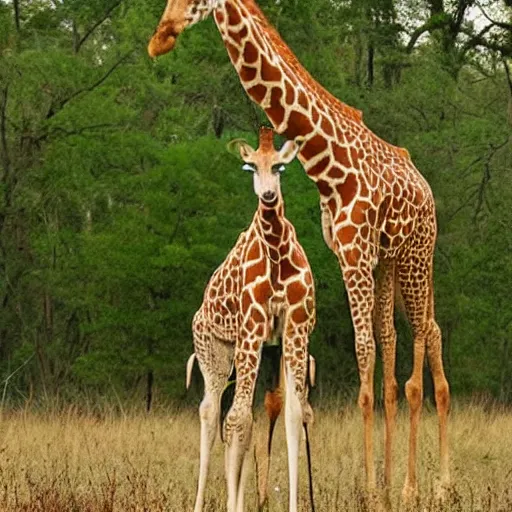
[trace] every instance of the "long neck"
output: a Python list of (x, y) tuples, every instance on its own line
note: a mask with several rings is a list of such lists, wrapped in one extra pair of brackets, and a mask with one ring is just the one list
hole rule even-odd
[(216, 22), (225, 44), (232, 62), (238, 73), (243, 86), (252, 100), (263, 108), (277, 132), (284, 135), (289, 139), (294, 139), (299, 136), (305, 138), (307, 142), (300, 153), (304, 163), (327, 152), (330, 139), (344, 144), (346, 138), (351, 139), (350, 132), (359, 132), (362, 127), (360, 112), (344, 104), (333, 96), (311, 77), (266, 18), (253, 0), (227, 0), (221, 2), (214, 12)]
[(323, 203), (328, 205), (333, 217), (337, 216), (343, 205), (349, 205), (355, 197), (369, 201), (374, 199), (376, 185), (381, 177), (385, 180), (391, 180), (392, 173), (382, 173), (393, 163), (394, 168), (414, 169), (407, 151), (387, 143), (375, 135), (363, 124), (361, 112), (339, 101), (311, 77), (265, 17), (254, 0), (219, 0), (214, 16), (232, 62), (239, 75), (241, 82), (251, 99), (263, 109), (277, 132), (292, 140), (301, 137), (305, 140), (298, 156), (308, 176), (316, 182)]
[(255, 216), (255, 221), (259, 235), (269, 250), (269, 254), (272, 260), (279, 259), (280, 248), (287, 235), (288, 228), (284, 216), (284, 204), (281, 196), (279, 196), (274, 203), (268, 204), (260, 200)]

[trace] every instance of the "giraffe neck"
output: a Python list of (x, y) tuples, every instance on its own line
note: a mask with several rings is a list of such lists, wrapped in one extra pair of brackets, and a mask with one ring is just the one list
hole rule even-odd
[(338, 100), (315, 81), (290, 50), (253, 0), (226, 0), (217, 5), (214, 16), (230, 58), (239, 75), (241, 82), (251, 99), (263, 109), (277, 132), (291, 139), (302, 137), (307, 141), (300, 153), (301, 162), (308, 164), (305, 171), (315, 180), (315, 173), (309, 173), (310, 168), (330, 151), (329, 142), (334, 141), (345, 145), (355, 139), (354, 133), (359, 133), (363, 127), (361, 113)]
[(280, 250), (287, 231), (287, 227), (284, 215), (284, 204), (281, 195), (272, 203), (266, 203), (259, 199), (259, 205), (255, 215), (256, 227), (259, 236), (269, 251), (269, 256), (271, 260), (276, 261), (279, 259)]
[(427, 184), (415, 169), (406, 150), (389, 144), (375, 135), (363, 124), (361, 112), (343, 103), (333, 96), (311, 77), (266, 18), (254, 0), (220, 0), (213, 12), (218, 27), (231, 60), (249, 97), (264, 110), (276, 131), (290, 139), (302, 138), (304, 142), (298, 156), (308, 176), (316, 182), (323, 204), (328, 206), (333, 218), (339, 218), (340, 209), (351, 204), (355, 199), (370, 202), (381, 200), (377, 188), (385, 186), (390, 191), (393, 174), (390, 167), (407, 169), (413, 180), (420, 182), (419, 188), (429, 189)]

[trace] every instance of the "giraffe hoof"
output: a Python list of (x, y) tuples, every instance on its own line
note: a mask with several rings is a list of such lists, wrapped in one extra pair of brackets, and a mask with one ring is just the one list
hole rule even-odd
[(444, 482), (440, 482), (436, 485), (434, 498), (437, 504), (441, 505), (447, 502), (452, 489), (452, 487), (449, 481)]
[(258, 504), (258, 512), (265, 512), (269, 510), (268, 499), (266, 496), (265, 499)]
[(391, 498), (390, 488), (387, 485), (383, 490), (382, 494), (382, 498), (381, 505), (379, 511), (381, 510), (384, 512), (392, 512), (393, 508)]
[(419, 496), (417, 486), (411, 485), (406, 483), (402, 491), (402, 501), (407, 510), (413, 508), (417, 505), (419, 500)]
[(382, 496), (379, 490), (375, 487), (368, 487), (366, 496), (367, 506), (367, 510), (374, 512), (387, 512)]

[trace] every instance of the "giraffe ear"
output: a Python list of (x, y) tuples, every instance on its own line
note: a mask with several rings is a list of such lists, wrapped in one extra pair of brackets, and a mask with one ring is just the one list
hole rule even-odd
[(284, 164), (290, 163), (297, 155), (304, 141), (301, 137), (294, 140), (286, 141), (282, 147), (279, 153), (280, 157), (279, 156), (279, 161)]
[(254, 152), (254, 149), (243, 139), (234, 139), (227, 144), (227, 148), (229, 152), (235, 155), (240, 157), (243, 161), (247, 161), (251, 156)]

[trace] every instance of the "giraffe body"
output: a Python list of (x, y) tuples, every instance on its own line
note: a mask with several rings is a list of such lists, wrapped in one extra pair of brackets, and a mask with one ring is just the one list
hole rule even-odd
[[(193, 320), (194, 349), (205, 383), (205, 395), (200, 407), (201, 429), (201, 454), (200, 475), (195, 510), (199, 512), (203, 507), (208, 461), (219, 418), (221, 396), (234, 364), (236, 372), (235, 398), (224, 422), (223, 430), (226, 446), (226, 475), (228, 487), (228, 511), (243, 511), (244, 476), (253, 423), (252, 404), (263, 345), (276, 336), (282, 337), (282, 358), (279, 390), (266, 396), (266, 406), (271, 422), (270, 437), (284, 400), (290, 475), (290, 510), (297, 510), (297, 481), (298, 443), (303, 424), (307, 424), (311, 419), (312, 411), (307, 401), (308, 341), (315, 322), (315, 305), (313, 277), (305, 253), (298, 241), (294, 226), (285, 218), (276, 167), (281, 168), (280, 158), (294, 158), (297, 148), (287, 155), (273, 149), (273, 130), (261, 129), (260, 146), (256, 152), (246, 145), (241, 150), (255, 173), (255, 188), (260, 198), (258, 208), (248, 229), (241, 234), (226, 259), (213, 274), (205, 290), (203, 302)], [(265, 467), (264, 481), (261, 485), (265, 486), (269, 467)], [(266, 488), (260, 491), (260, 497), (266, 494)]]
[[(174, 45), (177, 36), (185, 27), (213, 14), (230, 58), (249, 97), (263, 109), (277, 132), (292, 140), (303, 139), (299, 157), (309, 177), (316, 183), (320, 196), (323, 235), (327, 244), (338, 258), (348, 297), (355, 335), (356, 354), (361, 383), (358, 402), (363, 414), (365, 463), (368, 487), (375, 487), (375, 471), (373, 457), (373, 429), (375, 337), (379, 340), (383, 358), (386, 429), (385, 442), (385, 481), (388, 487), (391, 480), (391, 459), (397, 399), (397, 385), (395, 376), (396, 334), (393, 323), (394, 287), (398, 283), (414, 334), (414, 369), (405, 389), (410, 408), (410, 436), (408, 466), (403, 494), (408, 500), (416, 494), (416, 457), (417, 433), (423, 394), (422, 369), (426, 350), (434, 381), (439, 422), (441, 484), (445, 488), (449, 483), (447, 424), (450, 394), (442, 363), (440, 330), (434, 318), (433, 259), (437, 230), (434, 199), (429, 185), (413, 164), (407, 151), (383, 141), (365, 126), (360, 112), (335, 98), (310, 76), (253, 0), (169, 0), (160, 24), (149, 45), (149, 54), (155, 56), (169, 51), (169, 40)], [(373, 273), (377, 266), (381, 277), (376, 284)]]

